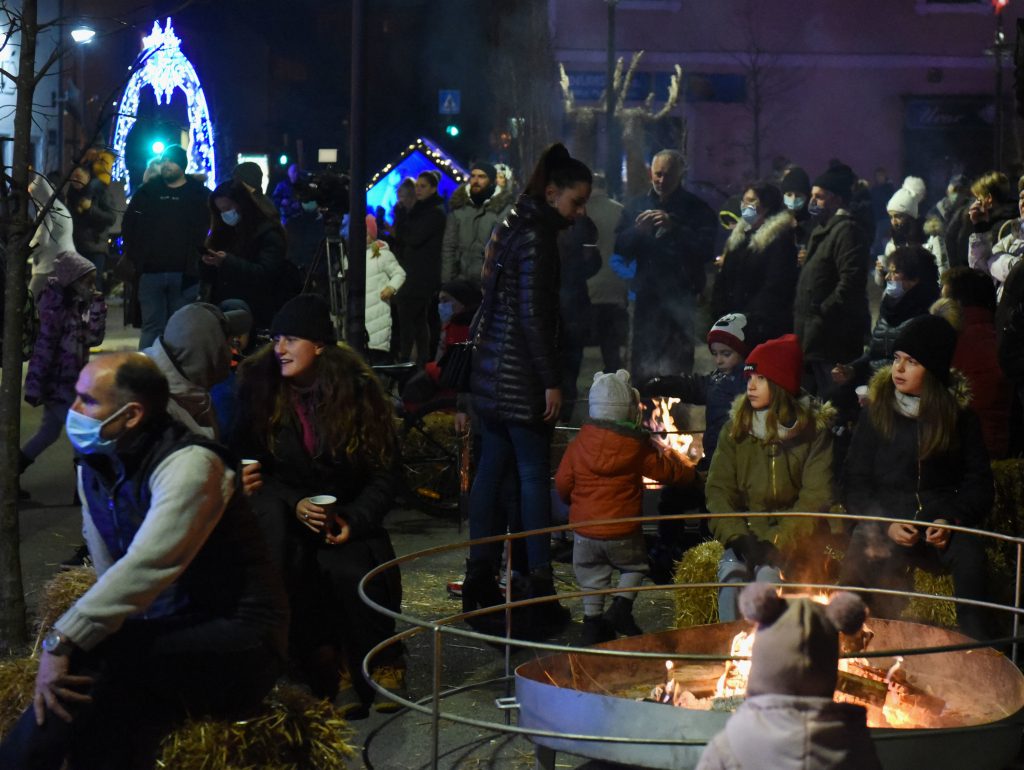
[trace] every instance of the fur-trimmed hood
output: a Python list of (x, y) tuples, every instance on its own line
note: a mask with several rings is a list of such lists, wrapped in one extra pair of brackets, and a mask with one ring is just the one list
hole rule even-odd
[[(814, 433), (830, 429), (837, 419), (838, 411), (829, 401), (822, 402), (806, 392), (802, 392), (796, 402), (798, 410), (804, 415), (810, 415), (814, 420), (808, 424), (813, 427)], [(730, 409), (729, 421), (734, 422), (738, 417), (743, 404), (747, 397), (744, 392), (735, 398)], [(794, 436), (784, 439), (783, 443), (806, 439), (806, 436)]]
[[(766, 219), (759, 229), (751, 235), (749, 239), (750, 249), (756, 253), (762, 253), (777, 239), (786, 233), (792, 231), (797, 225), (796, 220), (789, 211), (782, 211)], [(733, 230), (727, 241), (725, 249), (726, 254), (737, 250), (747, 238), (750, 228), (745, 222), (741, 221)]]
[[(958, 369), (950, 369), (950, 382), (947, 389), (955, 399), (960, 409), (966, 409), (971, 405), (972, 395), (969, 383), (964, 375)], [(869, 403), (877, 401), (882, 395), (882, 390), (887, 380), (891, 378), (891, 366), (885, 366), (876, 372), (871, 379), (868, 386), (868, 399)]]
[[(508, 206), (515, 201), (512, 190), (508, 190), (495, 188), (494, 194), (483, 204), (482, 209), (500, 214)], [(469, 194), (468, 183), (457, 187), (453, 192), (449, 201), (450, 211), (473, 205)]]

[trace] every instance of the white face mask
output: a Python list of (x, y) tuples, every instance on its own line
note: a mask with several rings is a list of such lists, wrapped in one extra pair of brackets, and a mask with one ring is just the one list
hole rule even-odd
[(227, 225), (233, 227), (239, 223), (241, 216), (237, 209), (232, 209), (221, 213), (222, 221)]
[(905, 293), (905, 289), (902, 281), (891, 280), (886, 282), (885, 294), (895, 300), (900, 299)]

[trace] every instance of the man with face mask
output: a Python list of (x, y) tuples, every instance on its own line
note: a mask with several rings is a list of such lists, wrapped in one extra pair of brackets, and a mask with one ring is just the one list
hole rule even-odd
[(493, 164), (481, 161), (473, 164), (470, 173), (468, 195), (460, 194), (458, 190), (453, 194), (442, 245), (442, 281), (448, 282), (459, 277), (479, 282), (484, 259), (484, 250), (496, 225), (505, 219), (514, 201), (509, 190), (496, 191), (497, 170)]
[(794, 308), (794, 326), (801, 343), (805, 365), (804, 388), (824, 400), (832, 397), (834, 388), (831, 371), (837, 363), (851, 361), (861, 354), (870, 325), (867, 291), (867, 275), (870, 262), (868, 236), (848, 210), (855, 175), (848, 166), (839, 163), (817, 178), (812, 187), (808, 210), (814, 224), (807, 246), (808, 256), (798, 279)]
[(126, 254), (139, 278), (138, 299), (141, 306), (142, 331), (139, 344), (140, 350), (150, 346), (163, 330), (168, 318), (180, 307), (197, 298), (199, 283), (199, 259), (210, 223), (207, 205), (208, 191), (201, 182), (185, 173), (188, 163), (187, 151), (179, 145), (170, 145), (163, 153), (159, 176), (152, 179), (135, 192), (125, 213), (123, 227)]
[(76, 767), (152, 767), (161, 738), (185, 718), (244, 719), (252, 714), (284, 668), (288, 610), (279, 576), (272, 567), (260, 529), (239, 484), (237, 462), (224, 448), (195, 436), (167, 415), (168, 384), (154, 363), (137, 352), (99, 356), (81, 371), (65, 429), (79, 459), (78, 487), (82, 499), (83, 531), (96, 568), (97, 582), (45, 631), (32, 704), (0, 744), (0, 768), (60, 768), (70, 755)]

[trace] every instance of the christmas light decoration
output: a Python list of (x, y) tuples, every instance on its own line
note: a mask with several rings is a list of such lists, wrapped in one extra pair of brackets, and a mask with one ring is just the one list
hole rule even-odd
[(170, 17), (166, 19), (166, 27), (161, 28), (159, 21), (154, 21), (151, 34), (143, 39), (143, 49), (130, 69), (134, 71), (121, 98), (112, 140), (112, 144), (116, 158), (112, 176), (125, 181), (126, 193), (131, 194), (132, 184), (125, 160), (127, 138), (136, 121), (142, 89), (147, 86), (153, 89), (158, 105), (169, 104), (176, 89), (181, 89), (186, 99), (190, 136), (188, 173), (206, 174), (207, 186), (213, 188), (216, 178), (216, 167), (213, 132), (209, 111), (202, 87), (194, 67), (180, 49), (181, 40), (175, 35)]
[(405, 178), (414, 177), (426, 170), (435, 170), (442, 173), (437, 192), (444, 198), (448, 198), (455, 189), (468, 180), (468, 173), (435, 144), (424, 138), (419, 138), (403, 150), (398, 159), (384, 167), (374, 175), (367, 186), (367, 210), (372, 213), (378, 207), (384, 207), (386, 221), (393, 224), (393, 210), (397, 200), (397, 188)]

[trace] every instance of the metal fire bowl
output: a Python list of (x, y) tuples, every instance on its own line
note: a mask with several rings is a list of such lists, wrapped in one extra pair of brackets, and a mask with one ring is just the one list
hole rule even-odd
[[(665, 681), (664, 662), (652, 659), (562, 653), (534, 659), (517, 667), (515, 675), (520, 727), (566, 734), (575, 738), (530, 737), (536, 744), (557, 751), (639, 767), (683, 770), (696, 767), (705, 743), (724, 727), (730, 713), (686, 709), (614, 695)], [(1009, 659), (988, 647), (976, 650), (906, 656), (902, 665), (914, 684), (943, 699), (960, 715), (959, 727), (927, 729), (874, 728), (871, 732), (885, 770), (961, 770), (965, 768), (1000, 770), (1012, 762), (1019, 750), (1024, 713), (1024, 677)], [(667, 660), (682, 653), (728, 655), (732, 637), (750, 626), (742, 620), (620, 639), (596, 647), (626, 651), (663, 652)], [(871, 619), (870, 626), (875, 635), (868, 651), (927, 648), (964, 643), (972, 640), (949, 630), (904, 621)], [(720, 662), (682, 661), (675, 657), (677, 666), (686, 665), (688, 674), (711, 681), (723, 669)], [(658, 740), (695, 740), (699, 745), (672, 745), (652, 743)], [(605, 736), (623, 739), (618, 742), (584, 740), (579, 736)], [(870, 658), (872, 665), (888, 668), (893, 658)]]

